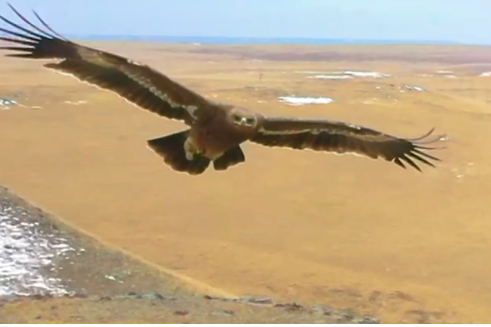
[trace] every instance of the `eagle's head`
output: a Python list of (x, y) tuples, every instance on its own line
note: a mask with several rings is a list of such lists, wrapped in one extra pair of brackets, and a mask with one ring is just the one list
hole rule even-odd
[(252, 128), (250, 129), (256, 128), (256, 127), (258, 123), (258, 116), (254, 113), (246, 109), (235, 107), (230, 110), (228, 114), (228, 118), (231, 122), (233, 124), (242, 128)]

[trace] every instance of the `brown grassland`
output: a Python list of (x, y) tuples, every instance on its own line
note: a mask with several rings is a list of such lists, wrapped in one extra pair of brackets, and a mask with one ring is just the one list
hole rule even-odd
[[(17, 106), (0, 112), (0, 183), (86, 233), (142, 259), (196, 281), (196, 285), (210, 285), (229, 294), (260, 294), (290, 300), (352, 308), (381, 317), (384, 322), (412, 321), (412, 317), (424, 312), (446, 322), (491, 323), (491, 210), (488, 206), (491, 192), (491, 152), (483, 142), (491, 138), (491, 77), (479, 77), (480, 72), (491, 71), (491, 48), (481, 47), (439, 46), (222, 46), (84, 42), (146, 63), (209, 98), (247, 107), (265, 114), (345, 120), (404, 137), (415, 137), (435, 126), (437, 132), (448, 133), (447, 149), (435, 152), (442, 160), (435, 168), (423, 167), (423, 174), (411, 169), (404, 170), (391, 163), (359, 157), (262, 147), (251, 143), (243, 145), (247, 162), (223, 172), (209, 171), (194, 177), (174, 172), (146, 147), (146, 140), (184, 129), (185, 125), (142, 111), (114, 95), (41, 68), (42, 62), (0, 58), (0, 97), (13, 97), (26, 107)], [(384, 78), (356, 78), (344, 80), (309, 79), (304, 71), (330, 72), (348, 70), (376, 71), (392, 75)], [(336, 102), (325, 105), (289, 106), (278, 101), (278, 96), (294, 94), (301, 96), (328, 96)], [(399, 92), (402, 84), (422, 86), (425, 92)], [(454, 71), (452, 79), (438, 70)], [(64, 101), (88, 101), (77, 106)]]

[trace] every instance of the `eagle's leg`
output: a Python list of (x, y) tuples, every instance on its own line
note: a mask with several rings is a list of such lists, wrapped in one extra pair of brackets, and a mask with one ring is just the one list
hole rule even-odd
[(224, 152), (222, 155), (215, 159), (213, 161), (214, 168), (217, 170), (225, 170), (230, 167), (236, 165), (240, 163), (245, 162), (245, 156), (242, 150), (239, 145), (236, 145)]

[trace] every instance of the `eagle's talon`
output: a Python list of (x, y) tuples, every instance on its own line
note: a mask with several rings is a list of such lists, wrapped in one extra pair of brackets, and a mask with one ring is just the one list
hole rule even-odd
[(186, 159), (190, 161), (191, 161), (195, 158), (194, 157), (193, 153), (186, 152)]

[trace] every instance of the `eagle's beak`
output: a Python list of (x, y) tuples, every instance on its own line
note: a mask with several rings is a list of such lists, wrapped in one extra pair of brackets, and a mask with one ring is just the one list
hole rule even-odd
[(244, 117), (242, 117), (240, 121), (240, 125), (247, 125), (247, 119)]

